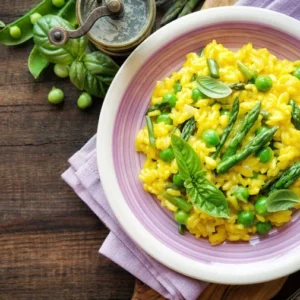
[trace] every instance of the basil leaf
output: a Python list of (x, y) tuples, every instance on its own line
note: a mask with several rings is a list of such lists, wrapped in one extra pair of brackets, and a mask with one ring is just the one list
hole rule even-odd
[(78, 39), (70, 39), (66, 44), (62, 46), (58, 46), (54, 45), (49, 41), (48, 36), (49, 31), (55, 26), (60, 26), (68, 30), (74, 30), (73, 26), (68, 22), (60, 17), (51, 15), (47, 15), (39, 19), (35, 24), (33, 30), (33, 35), (34, 41), (39, 50), (42, 55), (46, 57), (49, 62), (61, 64), (69, 64), (73, 62), (76, 57), (84, 55), (87, 47), (87, 41), (86, 37), (82, 37)]
[(187, 193), (190, 198), (193, 205), (201, 210), (207, 214), (214, 217), (218, 217), (225, 218), (229, 217), (229, 213), (228, 204), (226, 199), (223, 193), (213, 184), (203, 176), (196, 176), (198, 177), (191, 178), (185, 181), (185, 185)]
[(48, 60), (43, 56), (40, 53), (37, 47), (35, 45), (29, 56), (28, 63), (28, 67), (30, 72), (36, 80), (38, 78), (44, 69), (46, 69), (49, 64)]
[(77, 88), (81, 90), (84, 90), (90, 94), (97, 97), (104, 98), (105, 95), (112, 81), (114, 76), (119, 68), (117, 64), (114, 61), (104, 54), (100, 52), (94, 52), (86, 55), (81, 59), (76, 59), (72, 64), (70, 68), (70, 79)]
[(171, 138), (173, 151), (176, 159), (180, 175), (183, 180), (187, 180), (188, 179), (192, 176), (196, 174), (202, 169), (202, 165), (200, 159), (197, 154), (191, 146), (185, 141), (182, 138), (172, 134)]
[(105, 76), (115, 76), (115, 75), (119, 69), (119, 67), (109, 56), (105, 55), (102, 53), (97, 51), (86, 55), (83, 59), (83, 61), (85, 65), (93, 75), (95, 74)]
[(208, 76), (199, 76), (196, 81), (198, 85), (199, 90), (204, 94), (209, 97), (214, 99), (223, 98), (229, 96), (232, 92), (232, 90), (225, 84), (218, 80)]
[(266, 204), (268, 212), (274, 212), (286, 210), (291, 208), (296, 204), (300, 202), (300, 199), (298, 195), (294, 192), (290, 190), (286, 189), (282, 189), (271, 193), (266, 202)]
[(205, 172), (201, 170), (202, 168), (200, 159), (192, 147), (180, 137), (173, 135), (171, 137), (173, 151), (176, 159), (180, 175), (185, 180), (184, 184), (186, 188), (187, 194), (194, 206), (200, 209), (207, 214), (216, 217), (221, 217), (225, 218), (229, 216), (228, 204), (224, 194), (212, 183), (205, 178)]
[(86, 70), (84, 65), (82, 61), (75, 60), (71, 65), (70, 68), (69, 74), (71, 82), (80, 90), (83, 90), (84, 88), (86, 76)]

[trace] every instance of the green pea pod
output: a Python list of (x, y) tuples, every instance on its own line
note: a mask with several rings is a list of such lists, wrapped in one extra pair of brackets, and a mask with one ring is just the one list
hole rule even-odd
[(49, 64), (48, 60), (43, 56), (41, 54), (36, 46), (35, 46), (31, 52), (28, 61), (28, 67), (30, 72), (36, 80), (38, 78), (41, 73)]
[[(8, 46), (12, 46), (21, 44), (33, 37), (33, 24), (31, 23), (30, 16), (34, 13), (38, 13), (42, 15), (49, 15), (47, 14), (57, 15), (64, 10), (67, 5), (71, 2), (75, 3), (75, 0), (69, 0), (63, 8), (58, 8), (53, 5), (51, 0), (44, 0), (34, 8), (23, 16), (15, 21), (7, 25), (4, 29), (0, 31), (0, 43)], [(21, 37), (15, 40), (10, 34), (10, 28), (13, 26), (18, 26), (21, 31)]]

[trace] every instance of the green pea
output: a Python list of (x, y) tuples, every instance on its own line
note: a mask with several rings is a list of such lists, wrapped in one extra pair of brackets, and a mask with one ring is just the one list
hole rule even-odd
[(19, 39), (22, 35), (22, 33), (20, 27), (19, 27), (15, 25), (15, 26), (10, 27), (9, 31), (12, 38), (17, 39)]
[(159, 154), (160, 159), (164, 161), (165, 162), (170, 162), (175, 158), (172, 147), (169, 147), (169, 148), (165, 150), (161, 150)]
[(208, 147), (212, 147), (217, 146), (220, 141), (219, 135), (218, 134), (215, 130), (209, 129), (208, 129), (203, 132), (202, 137), (203, 140)]
[(192, 99), (195, 103), (196, 102), (200, 99), (204, 99), (207, 97), (197, 88), (193, 88), (192, 91)]
[(244, 227), (248, 227), (253, 225), (254, 223), (254, 213), (250, 211), (242, 211), (238, 214), (237, 223), (243, 225)]
[(42, 15), (38, 13), (34, 13), (30, 16), (30, 20), (32, 24), (35, 24), (37, 20), (41, 18), (42, 16)]
[(262, 126), (256, 130), (255, 134), (258, 135), (265, 132), (269, 130), (270, 129), (266, 126)]
[(257, 213), (261, 215), (264, 215), (268, 213), (266, 204), (267, 198), (268, 197), (262, 196), (261, 197), (256, 200), (258, 201), (256, 201), (254, 206)]
[(232, 194), (239, 200), (243, 202), (247, 202), (247, 201), (249, 197), (249, 192), (247, 187), (242, 186), (238, 186), (233, 192)]
[(177, 223), (182, 224), (186, 224), (187, 221), (190, 215), (188, 215), (190, 214), (181, 210), (177, 210), (174, 214), (174, 217)]
[(169, 113), (162, 113), (157, 117), (156, 122), (158, 123), (163, 122), (168, 125), (172, 125), (173, 124), (173, 120), (170, 118)]
[(271, 89), (273, 84), (272, 81), (272, 80), (269, 76), (265, 75), (261, 75), (256, 78), (255, 83), (256, 86), (259, 91), (265, 92)]
[(230, 111), (225, 109), (221, 109), (220, 111), (220, 115), (222, 116), (225, 115), (229, 116), (230, 115)]
[(273, 152), (271, 148), (269, 147), (264, 147), (258, 152), (258, 156), (259, 158), (262, 163), (266, 163), (270, 161), (271, 160), (273, 156)]
[(291, 74), (294, 76), (299, 79), (300, 79), (300, 67), (296, 67), (293, 73)]
[(256, 230), (258, 234), (264, 235), (268, 233), (272, 228), (272, 224), (269, 220), (268, 222), (258, 222), (256, 225)]
[(180, 187), (184, 187), (184, 181), (181, 177), (179, 173), (179, 172), (173, 175), (173, 182), (176, 186)]
[(54, 72), (58, 77), (63, 78), (67, 78), (69, 75), (69, 71), (70, 67), (67, 65), (55, 64), (54, 68)]
[(169, 102), (170, 107), (175, 107), (177, 100), (177, 98), (175, 94), (173, 93), (166, 93), (163, 97), (163, 101), (165, 101)]
[(77, 101), (77, 104), (79, 108), (84, 110), (85, 109), (91, 106), (92, 104), (92, 99), (91, 95), (85, 92), (83, 93), (79, 96), (79, 97)]
[(65, 0), (52, 0), (52, 3), (55, 7), (60, 8), (64, 6), (65, 4)]
[(59, 103), (63, 102), (64, 98), (64, 92), (60, 89), (53, 87), (51, 91), (49, 92), (48, 97), (48, 101), (53, 104), (61, 104)]
[(174, 93), (176, 94), (182, 90), (182, 85), (178, 82), (174, 84), (176, 85), (173, 86)]

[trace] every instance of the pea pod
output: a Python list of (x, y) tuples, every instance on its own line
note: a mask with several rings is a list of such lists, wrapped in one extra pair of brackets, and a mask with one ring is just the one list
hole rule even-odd
[[(38, 13), (43, 16), (48, 14), (57, 15), (62, 11), (63, 11), (65, 7), (61, 8), (57, 8), (52, 4), (52, 0), (44, 0), (34, 8), (23, 16), (15, 21), (7, 25), (4, 29), (0, 31), (0, 43), (8, 46), (12, 46), (21, 44), (25, 42), (33, 37), (33, 25), (31, 22), (30, 16), (35, 13)], [(20, 28), (21, 32), (21, 37), (15, 40), (10, 34), (10, 29), (12, 26), (16, 26)], [(75, 0), (68, 0), (65, 6), (67, 6), (71, 1), (75, 6)]]

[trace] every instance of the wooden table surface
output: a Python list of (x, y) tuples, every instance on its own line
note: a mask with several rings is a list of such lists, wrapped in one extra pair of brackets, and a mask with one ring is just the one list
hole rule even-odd
[[(101, 100), (97, 101), (87, 112), (80, 111), (75, 104), (80, 92), (67, 80), (58, 79), (50, 69), (36, 82), (29, 73), (27, 66), (27, 59), (32, 47), (32, 40), (16, 48), (0, 46), (0, 180), (0, 299), (130, 299), (134, 288), (134, 277), (104, 257), (98, 254), (98, 250), (109, 231), (60, 178), (61, 173), (68, 167), (67, 160), (72, 154), (81, 148), (96, 131), (99, 113), (101, 108)], [(0, 0), (0, 19), (7, 23), (21, 16), (37, 3), (37, 0)], [(57, 108), (47, 103), (47, 94), (53, 85), (65, 90), (65, 104)], [(290, 277), (283, 290), (283, 295), (291, 294), (300, 278), (299, 274)], [(280, 300), (286, 298), (280, 294)]]

